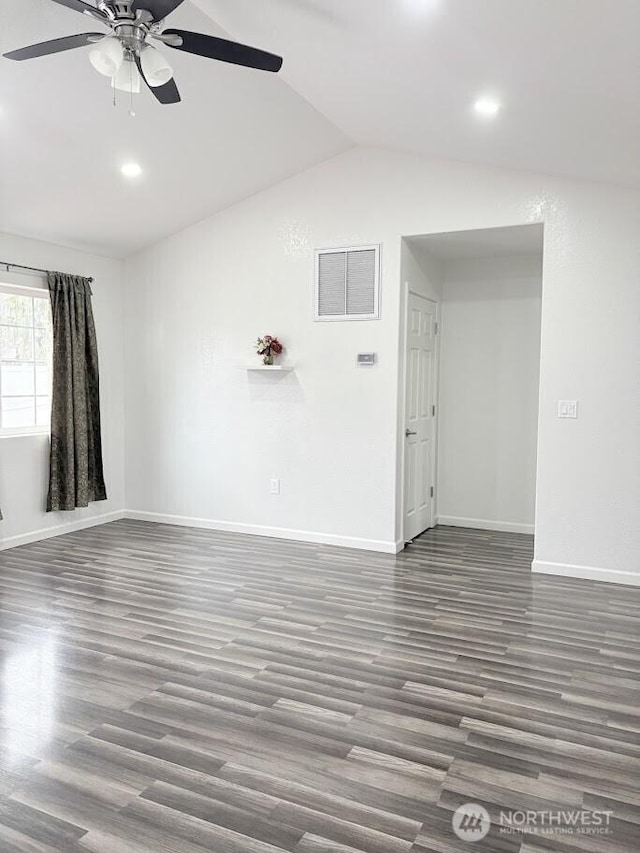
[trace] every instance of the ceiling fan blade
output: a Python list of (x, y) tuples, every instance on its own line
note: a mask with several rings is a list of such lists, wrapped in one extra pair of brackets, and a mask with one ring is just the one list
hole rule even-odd
[(146, 79), (142, 67), (141, 61), (138, 54), (135, 58), (137, 67), (141, 77), (150, 90), (161, 104), (171, 104), (181, 102), (181, 97), (176, 84), (173, 78), (165, 84), (161, 86), (151, 86)]
[(5, 58), (20, 61), (40, 57), (89, 45), (93, 43), (92, 39), (102, 39), (105, 33), (85, 33), (56, 39), (36, 44), (4, 54)]
[(271, 72), (278, 72), (282, 66), (282, 58), (273, 54), (235, 42), (208, 35), (181, 30), (171, 29), (163, 31), (163, 35), (178, 36), (182, 39), (182, 45), (167, 43), (170, 47), (208, 58)]
[(134, 0), (131, 8), (134, 13), (140, 10), (144, 9), (150, 12), (153, 16), (154, 21), (158, 21), (162, 20), (175, 10), (185, 0)]
[(103, 12), (92, 5), (87, 3), (82, 0), (52, 0), (55, 2), (68, 8), (98, 19), (107, 22), (108, 18)]

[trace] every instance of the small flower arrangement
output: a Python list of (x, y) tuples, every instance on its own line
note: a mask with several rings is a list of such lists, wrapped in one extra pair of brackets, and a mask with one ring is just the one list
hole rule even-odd
[(277, 337), (269, 335), (265, 335), (257, 340), (256, 348), (258, 355), (262, 356), (264, 365), (272, 365), (274, 362), (274, 358), (282, 353), (284, 348), (282, 344), (278, 341)]

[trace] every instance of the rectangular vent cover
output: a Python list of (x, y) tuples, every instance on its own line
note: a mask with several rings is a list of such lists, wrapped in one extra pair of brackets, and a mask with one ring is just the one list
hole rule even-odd
[(379, 245), (369, 246), (316, 250), (315, 320), (362, 320), (379, 318), (379, 263), (380, 249)]

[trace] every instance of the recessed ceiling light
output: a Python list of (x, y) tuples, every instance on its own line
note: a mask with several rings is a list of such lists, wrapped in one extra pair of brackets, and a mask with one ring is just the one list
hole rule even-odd
[(405, 0), (405, 3), (409, 11), (419, 14), (426, 14), (436, 12), (440, 7), (442, 0)]
[(134, 178), (140, 176), (142, 172), (142, 168), (139, 164), (131, 162), (132, 163), (126, 163), (121, 167), (121, 171), (123, 175), (130, 178)]
[(474, 105), (474, 110), (477, 115), (485, 117), (495, 117), (500, 112), (501, 108), (500, 102), (493, 98), (488, 97), (484, 97), (477, 100)]

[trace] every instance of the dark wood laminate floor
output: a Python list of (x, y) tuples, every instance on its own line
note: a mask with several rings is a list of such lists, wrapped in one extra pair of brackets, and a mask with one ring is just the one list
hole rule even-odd
[[(0, 853), (151, 853), (417, 853), (457, 851), (639, 851), (640, 843), (640, 589), (530, 575), (531, 541), (529, 537), (445, 528), (430, 531), (398, 557), (125, 521), (0, 553), (2, 681), (0, 763)], [(469, 800), (483, 804), (495, 820), (501, 808), (613, 810), (610, 836), (506, 837), (494, 825), (486, 839), (471, 845), (451, 832), (452, 811)]]

